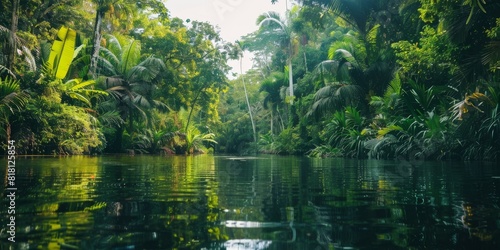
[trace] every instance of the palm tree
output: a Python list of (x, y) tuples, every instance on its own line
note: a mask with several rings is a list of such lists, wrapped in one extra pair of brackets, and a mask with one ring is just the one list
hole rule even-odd
[(164, 15), (168, 12), (163, 3), (159, 0), (145, 0), (141, 1), (127, 0), (90, 0), (96, 4), (96, 12), (95, 17), (92, 44), (93, 42), (90, 60), (89, 72), (95, 79), (98, 75), (97, 73), (98, 61), (102, 39), (102, 35), (101, 31), (106, 14), (108, 14), (110, 19), (114, 19), (109, 31), (112, 32), (114, 27), (125, 24), (125, 30), (129, 30), (133, 20), (130, 16), (137, 10), (148, 8), (153, 8), (158, 13)]
[[(114, 36), (108, 35), (106, 38), (107, 47), (102, 49), (99, 65), (103, 76), (99, 78), (99, 82), (114, 99), (108, 100), (114, 103), (123, 120), (129, 124), (129, 133), (134, 132), (134, 121), (141, 117), (147, 122), (148, 112), (148, 108), (161, 106), (166, 107), (161, 102), (154, 100), (153, 92), (156, 83), (160, 81), (160, 76), (166, 69), (165, 65), (160, 59), (153, 57), (149, 57), (141, 61), (140, 54), (141, 47), (140, 42), (136, 40), (123, 38), (120, 40)], [(115, 149), (121, 150), (121, 140), (124, 130), (124, 126), (118, 126), (116, 133), (116, 142)]]
[(335, 51), (332, 60), (327, 60), (320, 63), (316, 68), (314, 72), (325, 86), (321, 88), (315, 93), (314, 102), (307, 115), (312, 115), (319, 116), (331, 111), (339, 110), (347, 106), (359, 106), (366, 89), (363, 72), (361, 66), (348, 50), (339, 49)]
[(11, 27), (10, 29), (4, 26), (0, 25), (0, 41), (2, 41), (2, 57), (4, 58), (0, 58), (0, 71), (6, 71), (10, 76), (15, 76), (14, 67), (17, 51), (22, 51), (25, 61), (30, 70), (36, 70), (36, 64), (35, 59), (30, 50), (26, 44), (26, 42), (17, 35), (18, 21), (18, 16), (19, 0), (12, 0), (12, 12)]
[(89, 72), (95, 79), (97, 76), (98, 59), (100, 51), (100, 46), (102, 38), (101, 30), (104, 19), (106, 13), (110, 13), (110, 17), (116, 13), (126, 13), (130, 12), (130, 4), (132, 3), (127, 3), (126, 0), (93, 0), (96, 5), (96, 13), (94, 23), (94, 29), (92, 42), (93, 42), (91, 55), (90, 62)]
[(193, 126), (191, 126), (186, 130), (185, 137), (185, 143), (186, 149), (185, 153), (188, 154), (192, 154), (201, 151), (203, 147), (203, 143), (209, 143), (216, 144), (218, 143), (214, 140), (215, 136), (213, 133), (208, 133), (204, 134), (202, 133), (197, 129)]
[[(84, 80), (80, 78), (73, 78), (63, 83), (63, 79), (67, 79), (68, 73), (72, 67), (74, 68), (73, 59), (83, 50), (84, 44), (75, 49), (77, 33), (75, 30), (63, 26), (58, 31), (56, 39), (54, 40), (49, 53), (47, 44), (43, 44), (42, 49), (42, 54), (45, 55), (44, 61), (46, 62), (41, 69), (42, 73), (42, 77), (39, 80), (40, 85), (44, 85), (45, 88), (49, 88), (57, 92), (59, 95), (83, 102), (89, 107), (91, 107), (90, 98), (94, 96), (107, 95), (107, 92), (87, 87), (91, 87), (95, 84), (95, 80)], [(41, 91), (45, 93), (45, 89)]]
[(456, 54), (457, 60), (459, 63), (460, 69), (455, 77), (456, 80), (460, 80), (465, 84), (476, 81), (478, 75), (484, 75), (488, 74), (490, 70), (498, 70), (500, 55), (499, 51), (500, 45), (498, 32), (495, 32), (500, 25), (498, 20), (500, 9), (500, 3), (496, 1), (467, 0), (463, 3), (448, 3), (451, 7), (447, 7), (448, 11), (442, 13), (444, 16), (444, 26), (448, 32), (447, 33), (453, 44), (469, 44), (472, 46), (463, 46), (460, 52)]
[(25, 104), (29, 97), (27, 93), (21, 91), (20, 88), (19, 81), (8, 77), (4, 79), (0, 78), (0, 123), (3, 125), (2, 128), (5, 127), (5, 132), (7, 137), (7, 141), (11, 140), (10, 139), (11, 131), (11, 125), (9, 121), (9, 116), (15, 112), (21, 109)]
[[(314, 102), (309, 114), (320, 115), (333, 108), (337, 110), (346, 106), (355, 106), (365, 112), (368, 105), (366, 95), (382, 95), (391, 81), (394, 77), (394, 67), (391, 54), (384, 49), (384, 46), (379, 46), (373, 41), (378, 39), (380, 25), (367, 24), (362, 21), (369, 21), (360, 15), (369, 10), (359, 10), (360, 12), (351, 13), (353, 6), (349, 7), (340, 4), (335, 11), (341, 14), (357, 31), (351, 30), (331, 44), (328, 54), (329, 60), (322, 61), (316, 68), (314, 73), (321, 81), (325, 86), (317, 91)], [(374, 8), (371, 3), (362, 8)]]
[(241, 50), (240, 51), (239, 55), (240, 59), (240, 75), (242, 80), (245, 96), (246, 101), (250, 118), (252, 126), (253, 132), (254, 141), (256, 144), (257, 140), (257, 134), (255, 125), (253, 117), (252, 111), (249, 100), (245, 81), (245, 77), (243, 74), (242, 68), (243, 54)]
[(284, 125), (280, 115), (279, 114), (279, 107), (282, 100), (281, 95), (282, 90), (285, 86), (286, 78), (282, 72), (274, 72), (262, 82), (259, 91), (261, 92), (265, 92), (266, 94), (264, 98), (263, 103), (265, 109), (269, 108), (271, 109), (270, 128), (270, 134), (274, 134), (274, 127), (275, 113), (278, 113), (278, 118), (280, 122), (282, 131), (284, 129)]
[(291, 19), (291, 15), (286, 19), (282, 19), (278, 13), (274, 12), (268, 12), (258, 17), (258, 24), (260, 28), (258, 34), (261, 38), (264, 43), (272, 42), (278, 45), (282, 49), (284, 50), (287, 56), (288, 77), (289, 81), (289, 87), (290, 103), (293, 103), (294, 96), (293, 87), (293, 70), (292, 59), (295, 53), (295, 48), (296, 41), (292, 30)]
[(12, 0), (12, 9), (11, 28), (8, 33), (8, 42), (6, 47), (11, 50), (6, 53), (8, 53), (7, 64), (7, 69), (11, 71), (12, 71), (15, 59), (16, 52), (18, 43), (15, 41), (18, 40), (16, 33), (17, 33), (18, 23), (18, 12), (20, 1), (21, 0)]

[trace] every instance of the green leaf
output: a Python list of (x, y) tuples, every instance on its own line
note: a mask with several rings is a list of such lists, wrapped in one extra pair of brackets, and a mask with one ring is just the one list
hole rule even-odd
[(89, 106), (91, 106), (91, 104), (89, 100), (84, 96), (80, 94), (75, 92), (71, 92), (70, 94), (69, 92), (69, 96), (74, 99), (81, 101), (85, 103)]
[(76, 84), (76, 85), (73, 86), (69, 89), (72, 90), (76, 90), (81, 89), (87, 86), (93, 85), (95, 82), (95, 80), (86, 80), (88, 81), (81, 82), (81, 79), (74, 79)]
[(379, 130), (378, 131), (378, 137), (382, 137), (389, 133), (393, 131), (400, 131), (404, 130), (399, 126), (395, 125), (390, 125), (388, 126), (383, 128)]
[(57, 37), (52, 46), (48, 61), (49, 69), (51, 69), (54, 74), (56, 78), (61, 79), (65, 78), (70, 66), (73, 59), (75, 47), (76, 39), (76, 31), (67, 27), (63, 26), (58, 32)]

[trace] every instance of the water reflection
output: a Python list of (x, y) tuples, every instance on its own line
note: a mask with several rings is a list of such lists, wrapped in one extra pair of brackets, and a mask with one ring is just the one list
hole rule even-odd
[[(392, 161), (321, 159), (270, 156), (248, 157), (198, 156), (193, 157), (127, 156), (108, 156), (104, 157), (32, 158), (20, 159), (17, 163), (18, 206), (16, 212), (16, 249), (268, 249), (400, 249), (417, 248), (446, 249), (475, 248), (494, 249), (499, 247), (500, 231), (500, 169), (492, 165), (444, 163), (420, 163), (416, 165)], [(1, 233), (1, 249), (9, 248), (5, 228)], [(3, 226), (8, 222), (7, 208), (0, 212)], [(6, 187), (5, 164), (2, 164), (3, 181)], [(6, 208), (8, 201), (4, 198), (1, 206)]]

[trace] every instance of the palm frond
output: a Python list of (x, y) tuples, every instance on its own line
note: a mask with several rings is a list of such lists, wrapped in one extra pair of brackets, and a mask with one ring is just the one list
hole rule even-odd
[(281, 23), (282, 25), (284, 22), (281, 17), (279, 13), (274, 11), (270, 11), (260, 15), (257, 19), (257, 26), (273, 26), (277, 28), (281, 28), (284, 26), (279, 24)]
[(119, 69), (118, 69), (121, 74), (126, 74), (131, 69), (135, 66), (138, 65), (140, 58), (140, 54), (141, 48), (140, 41), (136, 40), (133, 40), (127, 44), (123, 51), (121, 59), (121, 63)]
[(20, 90), (19, 81), (9, 77), (7, 77), (4, 79), (0, 78), (0, 110), (6, 107), (12, 114), (17, 110), (21, 110), (29, 99), (28, 93)]
[(323, 61), (317, 65), (315, 71), (315, 75), (321, 78), (324, 82), (329, 80), (327, 79), (335, 79), (338, 81), (355, 82), (359, 78), (357, 74), (362, 74), (362, 72), (360, 73), (360, 66), (357, 61), (352, 54), (348, 51), (344, 49), (337, 49), (332, 56), (332, 60), (327, 60)]
[(8, 75), (15, 78), (15, 74), (10, 70), (6, 67), (2, 65), (0, 65), (0, 72), (5, 71), (9, 74)]
[[(118, 58), (121, 57), (122, 53), (123, 50), (119, 40), (114, 36), (107, 34), (109, 35), (105, 35), (106, 41), (106, 48), (101, 48), (101, 51), (99, 52), (105, 52), (103, 51), (108, 50), (110, 54), (114, 55), (117, 57), (118, 57), (116, 61), (120, 61), (119, 60)], [(109, 53), (104, 53), (107, 54)]]
[(90, 86), (95, 84), (95, 80), (91, 80), (83, 81), (82, 83), (82, 79), (74, 78), (76, 79), (72, 79), (66, 82), (65, 84), (69, 90), (76, 90), (81, 89), (85, 87)]
[(114, 54), (109, 50), (105, 48), (101, 48), (100, 50), (102, 54), (102, 56), (98, 57), (98, 64), (100, 68), (101, 74), (102, 75), (117, 75), (118, 73), (116, 69), (117, 69), (120, 63), (120, 60), (117, 55)]
[(149, 71), (147, 71), (146, 79), (151, 79), (151, 80), (162, 74), (166, 70), (166, 66), (162, 60), (158, 58), (154, 57), (148, 57), (140, 63), (137, 65), (145, 68)]
[(23, 53), (25, 61), (31, 71), (36, 71), (37, 67), (36, 61), (35, 58), (30, 50), (30, 49), (25, 46), (21, 46), (21, 49)]
[(51, 48), (52, 44), (48, 42), (42, 42), (40, 45), (40, 56), (44, 64), (45, 63), (49, 60), (48, 59), (51, 51)]
[[(493, 66), (493, 67), (500, 67), (500, 41), (496, 40), (498, 41), (492, 41), (487, 44), (484, 49), (482, 57), (482, 63), (486, 65), (489, 64)], [(499, 70), (498, 68), (496, 69), (493, 70)]]
[(326, 79), (326, 75), (331, 75), (333, 71), (334, 72), (338, 72), (337, 71), (340, 65), (340, 62), (336, 60), (327, 60), (320, 62), (315, 68), (316, 75), (321, 77), (321, 79)]
[(395, 135), (388, 134), (388, 135), (383, 137), (369, 140), (365, 142), (364, 143), (364, 147), (369, 150), (368, 155), (371, 157), (377, 158), (382, 158), (388, 156), (387, 154), (394, 151), (394, 150), (389, 147), (393, 147), (399, 142)]
[(151, 106), (151, 102), (146, 98), (142, 95), (136, 94), (133, 99), (134, 103), (141, 107), (150, 108)]
[[(328, 57), (329, 59), (333, 59), (335, 56), (335, 54), (338, 49), (342, 49), (347, 50), (352, 52), (355, 51), (354, 44), (358, 41), (338, 41), (331, 44), (328, 50)], [(344, 40), (348, 40), (346, 39), (344, 38)]]
[(366, 36), (366, 40), (370, 43), (372, 44), (376, 44), (377, 40), (378, 32), (379, 32), (380, 24), (376, 24), (378, 25), (374, 25), (368, 32)]
[(356, 105), (360, 97), (362, 90), (360, 86), (356, 85), (349, 84), (333, 83), (335, 84), (328, 85), (318, 90), (315, 95), (313, 104), (307, 114), (309, 115), (316, 115), (316, 116), (325, 114), (333, 111), (338, 110), (343, 107), (351, 105)]
[(127, 72), (126, 80), (127, 79), (131, 82), (141, 82), (150, 83), (162, 72), (159, 68), (155, 68), (151, 66), (145, 65), (136, 65)]
[(366, 21), (371, 18), (370, 14), (373, 10), (376, 3), (376, 1), (363, 1), (341, 0), (333, 0), (331, 4), (331, 10), (346, 22), (363, 34), (366, 33), (366, 25), (370, 22)]
[(109, 89), (115, 88), (114, 91), (119, 90), (114, 87), (121, 87), (120, 91), (125, 89), (124, 84), (124, 80), (119, 76), (110, 76), (112, 77), (107, 77), (100, 80), (99, 80), (104, 86), (104, 88)]
[(171, 111), (172, 109), (166, 104), (165, 103), (158, 100), (153, 100), (153, 103), (156, 108), (162, 111)]
[(125, 98), (125, 97), (129, 95), (129, 91), (127, 89), (122, 86), (114, 86), (104, 90), (115, 100), (121, 100)]
[(67, 94), (73, 99), (78, 100), (82, 102), (83, 102), (89, 106), (91, 106), (90, 100), (85, 96), (80, 93), (75, 92), (71, 92)]
[(100, 123), (106, 127), (118, 127), (122, 126), (125, 122), (121, 117), (119, 112), (115, 110), (111, 110), (113, 111), (108, 111), (104, 113), (100, 114), (98, 118)]
[[(26, 63), (30, 69), (30, 70), (35, 71), (37, 66), (34, 56), (32, 52), (28, 47), (28, 42), (23, 39), (6, 27), (0, 24), (0, 36), (3, 32), (4, 41), (3, 39), (2, 43), (6, 43), (1, 46), (8, 46), (11, 48), (19, 48)], [(8, 74), (14, 76), (15, 74), (11, 71), (7, 70)], [(0, 65), (0, 69), (7, 69), (7, 67)], [(19, 51), (14, 51), (15, 54)]]
[(9, 33), (10, 33), (10, 29), (9, 29), (6, 27), (2, 25), (0, 25), (0, 32)]

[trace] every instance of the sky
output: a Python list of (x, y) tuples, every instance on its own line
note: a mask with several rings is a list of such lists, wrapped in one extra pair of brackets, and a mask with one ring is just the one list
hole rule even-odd
[[(271, 5), (271, 0), (166, 0), (165, 4), (172, 17), (178, 17), (185, 20), (187, 19), (201, 21), (206, 21), (219, 28), (221, 37), (228, 42), (233, 42), (250, 33), (258, 29), (256, 21), (258, 16), (268, 11), (276, 11), (282, 14), (286, 11), (287, 0), (281, 0), (277, 3)], [(243, 61), (243, 73), (252, 67), (251, 54), (245, 53)], [(240, 65), (239, 61), (229, 61), (228, 64), (234, 69), (231, 71), (240, 74)]]

